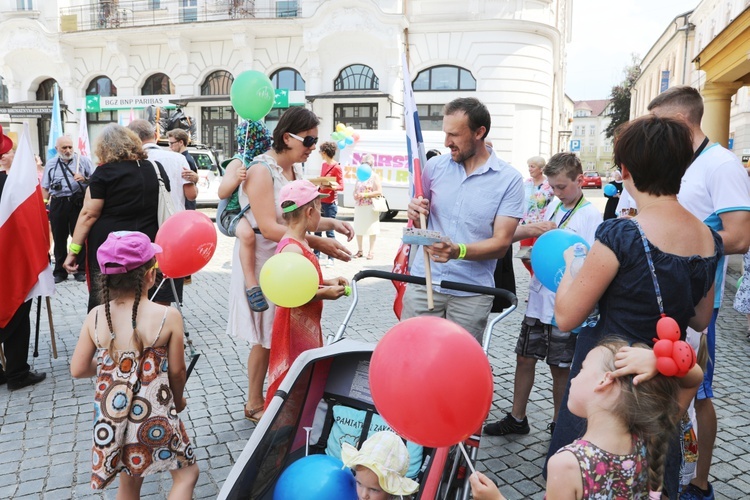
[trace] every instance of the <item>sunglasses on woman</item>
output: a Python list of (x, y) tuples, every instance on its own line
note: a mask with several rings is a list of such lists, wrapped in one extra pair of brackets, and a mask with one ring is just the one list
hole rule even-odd
[(303, 138), (295, 134), (291, 133), (289, 133), (290, 136), (298, 140), (302, 143), (304, 147), (309, 148), (317, 144), (318, 140), (318, 137), (310, 136), (309, 135)]

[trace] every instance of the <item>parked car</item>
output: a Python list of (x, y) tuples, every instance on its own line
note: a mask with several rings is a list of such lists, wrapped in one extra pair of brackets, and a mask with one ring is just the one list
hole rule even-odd
[(602, 181), (600, 176), (598, 172), (594, 171), (588, 171), (584, 172), (583, 183), (582, 187), (586, 188), (587, 187), (602, 188)]
[[(187, 147), (187, 151), (193, 158), (198, 169), (199, 179), (197, 184), (198, 190), (198, 195), (196, 199), (196, 203), (198, 207), (205, 207), (207, 206), (216, 207), (219, 201), (218, 190), (222, 178), (224, 174), (224, 170), (220, 165), (214, 151), (208, 146), (201, 144), (192, 144)], [(169, 149), (168, 144), (164, 141), (159, 141), (158, 145), (164, 149)]]

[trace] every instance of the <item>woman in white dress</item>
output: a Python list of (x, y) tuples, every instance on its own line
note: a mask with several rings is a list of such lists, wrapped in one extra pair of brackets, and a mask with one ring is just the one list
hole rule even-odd
[[(358, 249), (355, 257), (363, 257), (363, 236), (369, 236), (369, 245), (367, 259), (373, 259), (374, 255), (374, 247), (377, 235), (379, 234), (379, 220), (380, 212), (373, 211), (372, 199), (382, 195), (382, 188), (381, 181), (378, 175), (373, 171), (369, 179), (365, 181), (359, 181), (355, 184), (353, 196), (355, 200), (355, 207), (353, 223)], [(367, 154), (362, 157), (361, 163), (368, 164), (372, 169), (374, 162), (373, 155)]]
[[(264, 263), (274, 254), (277, 243), (286, 232), (278, 200), (279, 190), (293, 180), (304, 178), (298, 164), (307, 161), (317, 142), (319, 121), (315, 114), (304, 108), (290, 108), (281, 117), (273, 133), (273, 148), (254, 159), (260, 161), (249, 168), (239, 193), (240, 205), (244, 207), (249, 202), (252, 208), (245, 214), (252, 227), (256, 229), (256, 240), (255, 269), (258, 276)], [(245, 285), (239, 258), (239, 239), (234, 248), (229, 298), (229, 312), (227, 332), (231, 335), (248, 341), (251, 345), (248, 361), (248, 399), (244, 409), (245, 417), (256, 423), (262, 415), (264, 406), (263, 385), (268, 366), (272, 328), (276, 306), (270, 303), (268, 309), (259, 313), (250, 310), (245, 295)], [(308, 235), (308, 245), (331, 257), (347, 261), (351, 258), (350, 252), (340, 243), (333, 239)], [(318, 230), (335, 230), (351, 240), (354, 234), (352, 227), (348, 223), (328, 218), (322, 218)]]

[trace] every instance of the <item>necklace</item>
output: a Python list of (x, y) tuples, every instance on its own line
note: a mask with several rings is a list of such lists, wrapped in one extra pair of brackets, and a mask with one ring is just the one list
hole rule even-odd
[(678, 201), (676, 197), (671, 197), (667, 198), (659, 198), (653, 201), (642, 206), (637, 207), (638, 212), (641, 213), (647, 208), (657, 203), (662, 202), (672, 201), (676, 202)]

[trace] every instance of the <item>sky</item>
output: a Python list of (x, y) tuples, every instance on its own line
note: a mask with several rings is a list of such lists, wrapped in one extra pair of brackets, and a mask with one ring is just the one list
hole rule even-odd
[(609, 97), (612, 87), (624, 80), (624, 68), (631, 64), (631, 54), (636, 53), (640, 61), (677, 15), (693, 9), (698, 5), (699, 0), (573, 0), (572, 42), (567, 45), (567, 58), (566, 93), (573, 100), (605, 99)]

